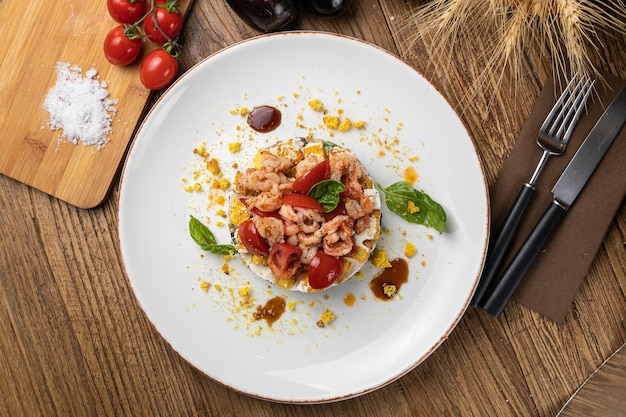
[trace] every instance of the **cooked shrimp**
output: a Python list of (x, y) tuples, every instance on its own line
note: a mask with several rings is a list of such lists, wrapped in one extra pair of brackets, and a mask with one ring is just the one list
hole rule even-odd
[(262, 170), (250, 169), (238, 177), (235, 183), (236, 191), (242, 194), (247, 194), (250, 192), (267, 192), (273, 190), (277, 190), (282, 181), (284, 180), (279, 173)]
[(279, 213), (283, 218), (297, 224), (298, 220), (298, 215), (295, 210), (293, 206), (286, 204), (280, 208)]
[(294, 208), (298, 216), (298, 224), (303, 232), (308, 234), (313, 233), (320, 228), (320, 223), (324, 221), (324, 217), (318, 212), (312, 209)]
[(343, 256), (349, 254), (352, 250), (354, 243), (352, 239), (354, 221), (347, 216), (343, 215), (335, 217), (330, 221), (323, 224), (322, 231), (325, 235), (323, 239), (323, 246), (324, 250), (328, 255), (335, 256)]
[(250, 198), (247, 201), (248, 208), (249, 210), (255, 207), (264, 212), (271, 212), (277, 210), (281, 207), (282, 203), (282, 194), (271, 191), (265, 191), (256, 196)]
[(323, 155), (312, 153), (305, 158), (296, 165), (295, 170), (295, 177), (298, 178), (302, 177), (302, 176), (324, 160)]
[(288, 159), (277, 155), (272, 154), (268, 152), (264, 152), (261, 157), (261, 165), (265, 168), (269, 170), (274, 172), (283, 171), (288, 169), (292, 166), (292, 162)]
[(357, 160), (355, 156), (348, 152), (342, 151), (329, 154), (330, 173), (331, 179), (341, 181), (346, 187), (346, 192), (350, 198), (359, 199), (363, 194), (363, 189), (359, 180), (362, 176), (362, 171), (360, 163)]
[(254, 216), (253, 219), (256, 228), (261, 236), (267, 240), (271, 244), (275, 243), (284, 242), (284, 228), (282, 220), (274, 217), (266, 217)]
[(322, 241), (322, 237), (315, 233), (308, 233), (300, 232), (297, 234), (300, 246), (303, 250), (306, 247), (313, 246), (318, 247)]
[(309, 265), (317, 253), (319, 248), (317, 247), (319, 246), (309, 246), (311, 247), (302, 248), (302, 255), (300, 256), (300, 260), (302, 264)]

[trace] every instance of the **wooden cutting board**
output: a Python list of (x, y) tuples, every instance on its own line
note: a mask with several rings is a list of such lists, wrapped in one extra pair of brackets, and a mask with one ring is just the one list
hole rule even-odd
[[(103, 53), (103, 42), (108, 31), (117, 25), (108, 14), (106, 0), (0, 0), (0, 25), (4, 39), (0, 43), (0, 173), (15, 179), (81, 208), (92, 208), (103, 202), (107, 195), (114, 177), (121, 163), (150, 94), (142, 85), (139, 78), (139, 61), (127, 67), (117, 67), (108, 63)], [(49, 91), (56, 83), (56, 65), (59, 61), (82, 67), (83, 73), (92, 68), (98, 71), (98, 79), (107, 82), (110, 99), (118, 99), (117, 112), (113, 117), (111, 139), (102, 150), (98, 150), (93, 146), (75, 145), (65, 141), (58, 142), (62, 131), (51, 131), (47, 125), (50, 115), (42, 106)], [(185, 16), (194, 0), (179, 0), (181, 13)], [(157, 46), (148, 42), (144, 42), (144, 53)]]

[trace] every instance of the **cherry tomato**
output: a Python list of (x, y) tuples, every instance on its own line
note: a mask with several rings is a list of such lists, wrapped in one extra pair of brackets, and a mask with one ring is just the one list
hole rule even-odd
[(318, 164), (309, 171), (299, 178), (294, 181), (293, 185), (293, 189), (297, 192), (304, 194), (307, 194), (314, 185), (322, 181), (330, 178), (330, 167), (328, 159), (326, 159)]
[(274, 243), (269, 250), (268, 265), (274, 276), (281, 279), (289, 279), (296, 273), (301, 264), (300, 257), (302, 255), (302, 251), (299, 247), (286, 243)]
[(250, 253), (264, 256), (268, 256), (270, 250), (268, 242), (260, 235), (253, 221), (250, 219), (243, 222), (239, 227), (238, 232), (240, 240), (244, 246)]
[(140, 78), (143, 85), (147, 88), (153, 90), (158, 90), (163, 88), (172, 83), (176, 76), (178, 71), (178, 61), (169, 53), (162, 49), (155, 49), (146, 55), (142, 61), (140, 69)]
[(146, 11), (146, 0), (107, 0), (107, 6), (110, 16), (117, 22), (125, 24), (130, 24), (134, 23), (142, 18)]
[[(160, 2), (156, 1), (154, 14), (147, 17), (144, 21), (144, 31), (150, 40), (157, 43), (164, 43), (177, 38), (181, 31), (183, 24), (182, 17), (178, 11), (168, 9), (164, 2)], [(162, 34), (156, 26), (156, 23), (163, 32)]]
[(290, 205), (294, 207), (298, 207), (308, 209), (312, 209), (322, 213), (326, 210), (324, 208), (318, 201), (311, 197), (303, 194), (295, 193), (284, 195), (283, 200), (283, 204)]
[(323, 250), (319, 250), (310, 262), (308, 273), (310, 287), (314, 289), (323, 289), (328, 287), (336, 281), (343, 269), (343, 260), (326, 254)]
[(127, 65), (135, 61), (141, 50), (141, 38), (131, 39), (126, 35), (124, 27), (121, 25), (112, 29), (105, 38), (103, 46), (105, 56), (109, 62), (115, 65), (122, 66)]

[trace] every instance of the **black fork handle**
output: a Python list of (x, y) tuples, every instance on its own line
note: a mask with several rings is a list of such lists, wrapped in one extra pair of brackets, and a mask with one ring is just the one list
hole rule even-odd
[(551, 237), (557, 229), (568, 210), (555, 201), (553, 201), (550, 205), (533, 230), (511, 262), (507, 267), (491, 293), (487, 294), (486, 298), (481, 304), (482, 308), (497, 318), (500, 315), (515, 292), (546, 246)]
[(526, 182), (522, 187), (508, 213), (498, 232), (489, 246), (485, 263), (478, 286), (470, 303), (472, 307), (479, 307), (483, 298), (492, 284), (504, 261), (520, 228), (524, 215), (535, 193), (535, 187)]

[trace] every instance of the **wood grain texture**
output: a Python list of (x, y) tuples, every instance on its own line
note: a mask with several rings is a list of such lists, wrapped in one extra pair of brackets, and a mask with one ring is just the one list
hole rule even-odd
[[(116, 67), (107, 61), (102, 51), (103, 42), (109, 30), (118, 25), (108, 15), (106, 1), (95, 0), (85, 1), (69, 0), (64, 2), (5, 0), (0, 9), (0, 19), (5, 37), (0, 46), (0, 128), (3, 133), (0, 139), (0, 173), (16, 179), (79, 207), (91, 208), (101, 203), (107, 195), (151, 92), (142, 86), (139, 77), (139, 61), (125, 67)], [(50, 116), (42, 105), (49, 91), (56, 83), (56, 66), (59, 61), (80, 67), (84, 72), (93, 68), (98, 71), (97, 80), (106, 82), (110, 98), (118, 101), (116, 114), (112, 115), (110, 142), (100, 151), (93, 146), (74, 145), (61, 138), (61, 131), (51, 131), (47, 125)], [(183, 14), (187, 13), (193, 0), (182, 0), (180, 9)], [(145, 52), (158, 46), (147, 41), (143, 44)]]
[[(277, 404), (248, 397), (221, 386), (186, 363), (160, 337), (141, 310), (124, 273), (117, 234), (117, 180), (104, 204), (85, 211), (6, 176), (0, 176), (0, 387), (0, 416), (261, 416), (266, 417), (511, 416), (543, 417), (556, 415), (571, 395), (626, 339), (626, 206), (622, 206), (565, 321), (558, 324), (512, 302), (499, 320), (482, 311), (468, 310), (449, 338), (428, 360), (399, 380), (368, 395), (337, 403), (308, 406)], [(492, 185), (550, 71), (549, 61), (526, 50), (524, 78), (514, 90), (510, 84), (473, 98), (470, 106), (465, 105), (473, 76), (484, 65), (471, 59), (478, 45), (470, 40), (460, 41), (446, 66), (434, 65), (438, 61), (423, 43), (407, 48), (401, 23), (418, 3), (412, 0), (359, 0), (345, 16), (330, 20), (303, 14), (289, 29), (308, 29), (335, 32), (357, 37), (389, 50), (426, 75), (458, 111), (477, 147)], [(183, 71), (222, 48), (257, 34), (234, 15), (224, 1), (195, 1), (185, 25), (181, 61)], [(624, 37), (599, 35), (605, 45), (594, 58), (602, 67), (626, 79), (626, 43)], [(0, 135), (4, 138), (13, 131), (1, 122)], [(158, 92), (150, 97), (148, 108), (160, 96)], [(0, 11), (5, 12), (10, 0), (3, 0)]]

